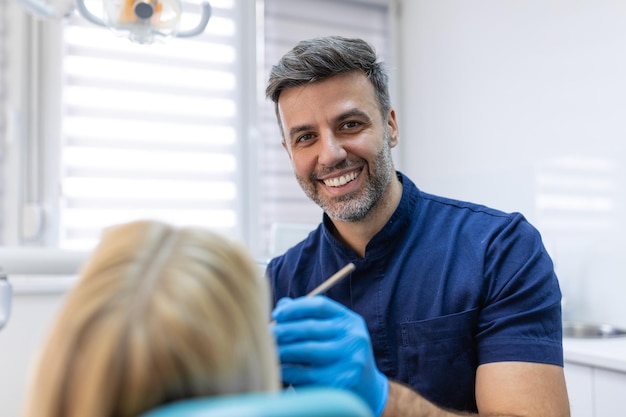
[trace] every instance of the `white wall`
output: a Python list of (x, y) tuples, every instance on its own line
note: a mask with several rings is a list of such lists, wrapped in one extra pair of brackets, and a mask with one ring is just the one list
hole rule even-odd
[(539, 228), (554, 259), (565, 295), (566, 318), (605, 321), (626, 326), (626, 279), (624, 226), (626, 183), (626, 2), (619, 0), (436, 0), (401, 0), (402, 69), (400, 126), (404, 152), (403, 169), (425, 191), (486, 204), (508, 211), (520, 211)]
[(24, 277), (9, 277), (15, 292), (12, 302), (12, 309), (10, 318), (7, 324), (0, 332), (0, 416), (7, 417), (16, 417), (20, 415), (25, 398), (29, 371), (43, 341), (50, 325), (60, 306), (71, 281), (64, 277), (39, 277), (35, 279)]
[(89, 254), (85, 252), (56, 250), (40, 248), (17, 248), (0, 247), (0, 266), (7, 275), (13, 289), (11, 314), (7, 324), (0, 332), (0, 417), (18, 417), (24, 404), (28, 380), (28, 374), (47, 334), (48, 330), (60, 307), (68, 290), (75, 284), (77, 272)]

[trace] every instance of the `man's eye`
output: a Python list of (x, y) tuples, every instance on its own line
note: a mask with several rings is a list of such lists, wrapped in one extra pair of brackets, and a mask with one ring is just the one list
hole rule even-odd
[(298, 143), (304, 142), (311, 139), (313, 135), (311, 134), (306, 134), (301, 136), (300, 136), (296, 138), (295, 142)]
[(344, 123), (343, 127), (347, 129), (350, 129), (358, 127), (362, 124), (361, 123), (354, 121), (350, 121), (345, 123)]

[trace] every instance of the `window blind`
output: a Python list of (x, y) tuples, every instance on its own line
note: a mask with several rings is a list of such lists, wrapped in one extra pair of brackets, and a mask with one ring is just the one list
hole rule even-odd
[[(261, 96), (258, 151), (254, 165), (259, 171), (250, 177), (242, 176), (245, 162), (241, 148), (249, 138), (237, 137), (238, 123), (253, 123), (241, 118), (243, 104), (236, 99), (249, 100), (255, 93), (237, 90), (241, 85), (237, 70), (237, 32), (247, 30), (238, 26), (234, 1), (211, 2), (214, 15), (202, 36), (147, 47), (132, 44), (75, 16), (65, 30), (64, 141), (62, 157), (62, 206), (60, 212), (60, 243), (65, 248), (83, 247), (96, 239), (104, 226), (134, 218), (158, 218), (177, 224), (193, 224), (218, 229), (226, 233), (255, 237), (249, 244), (255, 253), (263, 258), (270, 246), (271, 232), (278, 223), (319, 223), (322, 211), (305, 197), (294, 178), (288, 158), (282, 147), (272, 105)], [(386, 60), (390, 59), (389, 7), (386, 2), (359, 1), (265, 0), (263, 4), (263, 85), (272, 64), (300, 39), (327, 34), (361, 37), (371, 42)], [(258, 189), (250, 207), (241, 207), (244, 189)], [(251, 222), (245, 222), (246, 212), (251, 213)], [(193, 5), (184, 4), (186, 14)], [(241, 230), (245, 226), (255, 230)]]
[[(63, 249), (89, 250), (97, 241), (103, 228), (117, 223), (146, 218), (160, 219), (174, 224), (210, 227), (230, 235), (247, 238), (254, 255), (262, 259), (268, 253), (273, 227), (287, 223), (319, 223), (322, 211), (306, 198), (296, 182), (277, 127), (272, 104), (263, 95), (269, 67), (302, 38), (330, 34), (362, 37), (373, 43), (386, 61), (391, 59), (390, 0), (245, 0), (211, 0), (212, 17), (204, 33), (193, 38), (173, 39), (164, 44), (139, 45), (91, 23), (75, 13), (63, 22), (40, 22), (40, 38), (36, 39), (40, 68), (38, 84), (43, 94), (38, 114), (45, 123), (37, 122), (41, 132), (38, 154), (45, 155), (46, 168), (33, 170), (43, 178), (29, 178), (30, 170), (4, 176), (0, 193), (10, 184), (22, 180), (43, 191), (42, 210), (46, 213), (43, 234), (28, 244), (57, 246)], [(193, 27), (199, 18), (200, 7), (191, 0), (183, 2), (183, 27)], [(92, 12), (102, 6), (100, 0), (86, 0)], [(0, 48), (0, 69), (5, 67), (5, 54)], [(4, 79), (0, 78), (0, 98), (4, 98)], [(0, 134), (4, 134), (6, 121), (0, 117)], [(0, 31), (4, 45), (4, 23)], [(0, 164), (4, 151), (0, 142)], [(11, 79), (11, 85), (23, 82)]]
[[(371, 43), (381, 58), (390, 67), (392, 60), (392, 36), (390, 25), (392, 18), (389, 1), (348, 0), (344, 1), (322, 0), (265, 0), (264, 15), (264, 82), (266, 82), (272, 65), (278, 62), (281, 56), (297, 44), (300, 40), (319, 36), (332, 35), (361, 38)], [(318, 224), (322, 218), (321, 209), (307, 198), (295, 179), (289, 158), (281, 144), (281, 135), (278, 127), (272, 101), (265, 100), (260, 111), (260, 127), (262, 142), (259, 155), (260, 187), (264, 191), (260, 197), (261, 201), (258, 221), (264, 231), (262, 247), (272, 248), (271, 231), (276, 229), (276, 225), (295, 224)]]
[[(63, 116), (61, 166), (60, 246), (66, 248), (85, 248), (94, 244), (102, 229), (112, 224), (143, 218), (160, 219), (178, 225), (195, 225), (212, 228), (227, 234), (240, 234), (236, 201), (240, 193), (237, 177), (241, 162), (237, 160), (237, 123), (246, 123), (238, 118), (238, 91), (237, 70), (235, 1), (212, 1), (212, 17), (204, 33), (198, 37), (173, 39), (164, 44), (138, 45), (90, 23), (76, 15), (70, 19), (64, 32), (63, 85)], [(185, 2), (182, 15), (190, 21), (199, 20), (198, 4)]]

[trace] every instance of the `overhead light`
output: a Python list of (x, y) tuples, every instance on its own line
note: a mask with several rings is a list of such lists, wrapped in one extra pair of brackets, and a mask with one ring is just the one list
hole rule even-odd
[(100, 19), (88, 10), (83, 0), (76, 0), (76, 8), (82, 16), (93, 23), (102, 26), (108, 27), (117, 32), (127, 32), (131, 41), (143, 44), (151, 44), (156, 38), (162, 41), (174, 37), (189, 37), (198, 35), (203, 32), (211, 16), (211, 8), (209, 3), (205, 2), (200, 5), (202, 9), (200, 21), (195, 28), (183, 31), (179, 29), (182, 11), (182, 5), (180, 0), (103, 0), (104, 19)]
[(97, 25), (110, 28), (117, 33), (126, 34), (131, 41), (142, 44), (151, 44), (156, 40), (165, 41), (173, 37), (189, 37), (201, 34), (206, 27), (211, 16), (211, 7), (207, 0), (200, 4), (201, 10), (200, 21), (194, 28), (187, 30), (180, 30), (180, 23), (182, 12), (182, 5), (181, 0), (103, 0), (103, 18), (98, 17), (88, 9), (83, 0), (76, 0), (75, 5), (73, 0), (17, 0), (26, 10), (41, 18), (63, 18), (69, 16), (75, 9), (87, 20)]

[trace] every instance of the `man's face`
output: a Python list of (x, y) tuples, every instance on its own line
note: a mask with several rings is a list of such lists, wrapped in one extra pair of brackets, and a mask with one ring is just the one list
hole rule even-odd
[(389, 112), (386, 124), (383, 120), (373, 86), (364, 74), (356, 71), (332, 77), (326, 80), (286, 89), (281, 93), (278, 104), (284, 136), (283, 144), (292, 162), (296, 178), (305, 193), (333, 219), (347, 221), (358, 221), (363, 219), (386, 191), (395, 173), (391, 156), (391, 148), (397, 144), (398, 131), (394, 111)]

